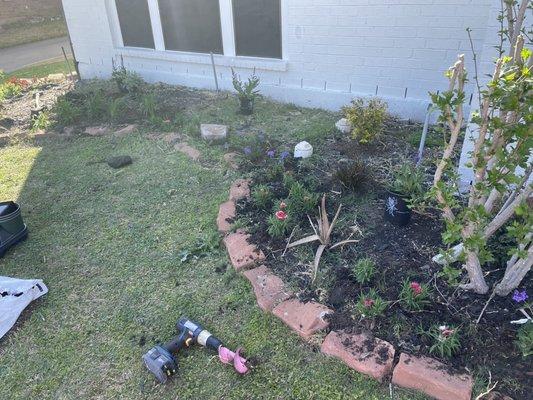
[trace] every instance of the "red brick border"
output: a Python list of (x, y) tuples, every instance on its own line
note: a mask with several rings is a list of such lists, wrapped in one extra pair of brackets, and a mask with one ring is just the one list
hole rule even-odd
[[(326, 337), (321, 346), (322, 353), (335, 357), (343, 361), (347, 366), (381, 381), (385, 380), (393, 370), (392, 383), (406, 388), (418, 390), (439, 400), (470, 400), (472, 391), (473, 381), (470, 375), (453, 374), (446, 371), (446, 366), (438, 361), (427, 357), (417, 357), (402, 353), (398, 364), (393, 366), (395, 350), (391, 344), (378, 338), (372, 338), (363, 334), (354, 334), (332, 331)], [(327, 328), (329, 324), (325, 318), (325, 314), (334, 312), (327, 307), (315, 302), (303, 303), (295, 299), (290, 299), (292, 293), (285, 291), (284, 282), (265, 266), (250, 269), (263, 261), (266, 257), (258, 248), (248, 242), (249, 235), (241, 231), (225, 236), (224, 242), (233, 266), (251, 282), (260, 308), (266, 311), (270, 311), (306, 340), (319, 331)], [(235, 216), (235, 202), (250, 196), (250, 180), (240, 179), (234, 182), (230, 190), (229, 200), (220, 206), (217, 224), (219, 231), (225, 235), (230, 231), (230, 224), (225, 220)]]

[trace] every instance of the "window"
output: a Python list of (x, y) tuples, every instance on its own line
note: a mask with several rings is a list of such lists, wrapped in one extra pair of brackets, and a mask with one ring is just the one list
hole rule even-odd
[(223, 54), (219, 0), (159, 0), (160, 14), (166, 50), (171, 50)]
[(234, 20), (236, 53), (239, 56), (251, 56), (273, 58), (282, 58), (281, 39), (281, 19), (280, 0), (233, 0), (233, 16)]
[(122, 36), (124, 46), (148, 48), (154, 49), (154, 42), (150, 17), (147, 0), (116, 0), (116, 5)]

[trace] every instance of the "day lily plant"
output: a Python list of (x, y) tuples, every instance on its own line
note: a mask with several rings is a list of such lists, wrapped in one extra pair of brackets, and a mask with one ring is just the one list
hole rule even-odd
[(340, 241), (334, 244), (331, 244), (331, 237), (333, 229), (337, 221), (342, 207), (342, 203), (338, 208), (336, 213), (331, 223), (329, 220), (326, 209), (326, 198), (324, 194), (322, 198), (321, 205), (318, 209), (319, 213), (319, 217), (317, 219), (317, 227), (308, 215), (308, 218), (311, 226), (314, 232), (314, 234), (301, 239), (288, 245), (287, 248), (290, 248), (317, 241), (320, 243), (317, 249), (312, 267), (312, 281), (314, 282), (316, 278), (321, 257), (324, 251), (328, 248), (332, 250), (338, 247), (351, 243), (355, 243), (359, 241), (349, 239)]

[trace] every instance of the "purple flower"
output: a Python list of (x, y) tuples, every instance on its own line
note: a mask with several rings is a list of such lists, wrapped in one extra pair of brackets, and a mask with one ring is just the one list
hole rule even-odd
[(286, 158), (290, 156), (290, 152), (286, 151), (283, 151), (280, 155), (280, 161), (284, 161)]
[(525, 302), (528, 298), (528, 296), (526, 290), (524, 290), (521, 292), (520, 292), (517, 290), (515, 290), (513, 294), (512, 299), (517, 303)]
[(275, 150), (268, 150), (270, 151), (266, 151), (268, 152), (266, 153), (269, 158), (274, 158), (275, 154)]
[(249, 155), (252, 153), (252, 149), (249, 147), (244, 147), (243, 152), (244, 150), (244, 154)]

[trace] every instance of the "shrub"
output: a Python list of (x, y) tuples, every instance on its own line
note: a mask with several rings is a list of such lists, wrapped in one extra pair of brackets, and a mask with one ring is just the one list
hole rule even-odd
[(372, 141), (382, 132), (384, 123), (387, 113), (387, 105), (382, 101), (378, 99), (371, 99), (367, 102), (361, 98), (352, 100), (352, 105), (343, 109), (344, 112), (353, 129), (352, 134), (353, 139), (357, 139), (361, 143), (368, 143)]
[(429, 302), (430, 291), (427, 286), (428, 285), (417, 283), (419, 282), (406, 280), (402, 283), (402, 288), (400, 294), (400, 301), (403, 306), (407, 309), (411, 311), (418, 311), (423, 309)]
[(54, 110), (58, 124), (65, 126), (76, 124), (79, 120), (82, 114), (82, 111), (80, 107), (71, 101), (65, 98), (60, 98), (56, 103), (53, 110)]
[(140, 75), (134, 72), (129, 71), (123, 66), (119, 68), (114, 68), (112, 74), (112, 79), (117, 85), (117, 86), (122, 93), (130, 93), (134, 94), (139, 93), (144, 86), (145, 82)]
[(395, 171), (390, 188), (392, 191), (410, 198), (418, 198), (424, 194), (424, 181), (425, 177), (423, 171), (410, 163), (405, 163), (400, 166), (400, 168)]
[(270, 203), (272, 199), (272, 194), (269, 188), (265, 185), (258, 185), (253, 189), (252, 194), (252, 199), (257, 208), (262, 209), (266, 209)]
[(533, 321), (529, 320), (529, 322), (527, 322), (518, 329), (517, 339), (516, 343), (521, 352), (523, 357), (527, 357), (533, 354)]
[(237, 91), (237, 95), (241, 103), (249, 103), (252, 108), (254, 103), (254, 102), (259, 93), (257, 89), (261, 80), (254, 74), (248, 78), (247, 82), (242, 82), (232, 68), (232, 83), (235, 90)]
[(357, 189), (365, 182), (368, 177), (368, 171), (366, 165), (358, 160), (350, 164), (345, 164), (340, 167), (337, 171), (335, 175), (338, 180), (347, 188), (352, 190)]
[(375, 263), (372, 259), (368, 258), (364, 258), (357, 261), (357, 263), (353, 266), (352, 273), (358, 283), (363, 284), (369, 283), (375, 274)]
[(356, 309), (360, 315), (366, 318), (373, 319), (383, 314), (388, 305), (388, 302), (382, 299), (374, 289), (370, 289), (366, 294), (361, 293), (358, 300), (356, 304)]
[(271, 237), (276, 238), (280, 238), (285, 237), (287, 233), (289, 228), (288, 220), (288, 216), (281, 210), (281, 215), (279, 210), (275, 215), (269, 216), (268, 221), (268, 232)]
[(450, 327), (443, 325), (441, 326), (433, 325), (428, 332), (428, 335), (433, 339), (433, 343), (429, 350), (430, 354), (437, 354), (441, 357), (451, 358), (460, 348), (459, 332), (459, 328)]

